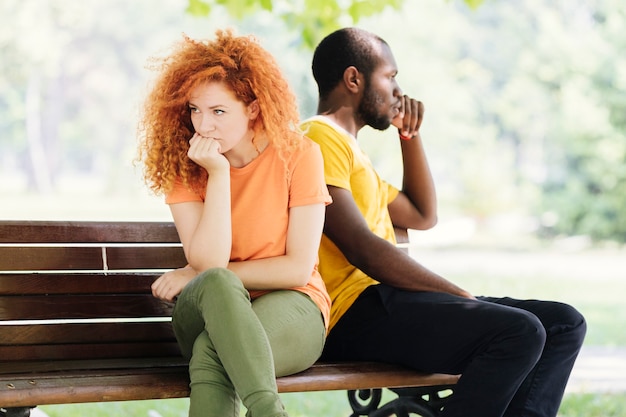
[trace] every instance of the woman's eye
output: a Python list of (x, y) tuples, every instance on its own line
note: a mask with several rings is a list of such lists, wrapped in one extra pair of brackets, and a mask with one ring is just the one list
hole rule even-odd
[(215, 109), (214, 112), (219, 115), (220, 114), (224, 114), (224, 111), (220, 109)]
[(197, 113), (199, 112), (198, 108), (190, 106), (189, 105), (189, 109), (191, 113)]

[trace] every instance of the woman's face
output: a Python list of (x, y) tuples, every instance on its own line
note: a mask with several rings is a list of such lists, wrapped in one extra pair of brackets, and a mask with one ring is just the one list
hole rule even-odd
[(224, 154), (236, 148), (241, 144), (249, 144), (254, 135), (250, 122), (258, 116), (258, 106), (256, 101), (247, 106), (234, 95), (224, 82), (209, 82), (196, 87), (191, 91), (189, 105), (191, 119), (195, 132), (204, 137), (213, 139), (220, 144), (220, 153)]

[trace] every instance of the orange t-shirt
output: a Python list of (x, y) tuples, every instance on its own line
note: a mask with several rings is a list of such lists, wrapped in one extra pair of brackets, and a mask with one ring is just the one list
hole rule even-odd
[[(286, 253), (286, 241), (290, 207), (322, 203), (329, 204), (331, 200), (324, 178), (322, 155), (318, 145), (306, 138), (303, 146), (291, 155), (286, 168), (275, 147), (270, 144), (261, 154), (245, 167), (230, 169), (231, 183), (231, 196), (232, 244), (230, 261), (234, 262), (280, 256)], [(327, 329), (328, 327), (331, 301), (317, 268), (317, 261), (306, 286), (292, 289), (306, 294), (320, 307)], [(196, 194), (181, 183), (177, 182), (174, 188), (166, 197), (166, 203), (171, 204), (196, 201), (203, 202), (206, 196)], [(253, 300), (268, 291), (250, 291)]]

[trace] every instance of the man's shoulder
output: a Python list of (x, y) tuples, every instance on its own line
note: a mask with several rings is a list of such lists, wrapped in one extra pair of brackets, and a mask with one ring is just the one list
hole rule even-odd
[(351, 140), (350, 135), (331, 121), (323, 116), (318, 115), (307, 119), (301, 123), (301, 128), (305, 136), (306, 136), (321, 146), (328, 146), (334, 143), (337, 144), (349, 144)]

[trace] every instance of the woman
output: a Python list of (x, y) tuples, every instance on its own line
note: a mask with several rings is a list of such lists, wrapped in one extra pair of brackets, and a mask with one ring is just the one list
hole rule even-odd
[(156, 194), (165, 194), (188, 261), (188, 267), (166, 273), (153, 283), (153, 294), (160, 299), (176, 302), (173, 313), (173, 327), (183, 355), (190, 360), (190, 416), (239, 416), (239, 397), (252, 417), (287, 416), (277, 392), (275, 377), (304, 370), (314, 363), (321, 353), (327, 329), (330, 300), (317, 269), (317, 253), (323, 226), (325, 207), (331, 200), (324, 182), (322, 157), (319, 148), (298, 130), (298, 112), (295, 98), (272, 56), (251, 37), (236, 37), (229, 31), (218, 31), (215, 41), (199, 42), (185, 37), (169, 56), (155, 62), (160, 73), (147, 99), (140, 127), (141, 139), (140, 154), (147, 183)]

